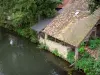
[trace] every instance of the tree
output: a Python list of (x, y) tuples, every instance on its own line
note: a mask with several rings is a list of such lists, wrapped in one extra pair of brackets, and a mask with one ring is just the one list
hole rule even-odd
[(92, 14), (98, 7), (99, 9), (100, 6), (100, 0), (89, 0), (89, 8)]
[(34, 25), (34, 22), (35, 24), (40, 16), (41, 18), (41, 16), (45, 18), (49, 17), (53, 17), (55, 15), (56, 11), (55, 9), (57, 5), (61, 3), (61, 0), (0, 0), (0, 16), (2, 16), (0, 19), (0, 23), (7, 23), (9, 25), (13, 25), (15, 27), (25, 27), (29, 26)]

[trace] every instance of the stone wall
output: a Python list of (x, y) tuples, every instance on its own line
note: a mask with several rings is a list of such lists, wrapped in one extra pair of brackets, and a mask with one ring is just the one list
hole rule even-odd
[(47, 39), (47, 40), (44, 39), (40, 37), (39, 40), (40, 43), (46, 44), (46, 45), (49, 49), (50, 52), (53, 52), (54, 50), (58, 50), (58, 52), (61, 58), (65, 59), (66, 60), (68, 52), (72, 49), (71, 48), (67, 46), (64, 46), (60, 44), (53, 41)]

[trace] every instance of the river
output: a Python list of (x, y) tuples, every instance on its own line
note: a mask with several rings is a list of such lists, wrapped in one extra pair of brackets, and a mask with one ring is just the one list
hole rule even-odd
[(57, 57), (50, 53), (50, 52), (38, 49), (36, 44), (31, 43), (29, 40), (12, 33), (9, 32), (4, 29), (2, 31), (0, 28), (0, 75), (71, 75), (72, 72), (72, 75), (86, 75), (78, 71), (72, 70), (72, 68), (69, 68), (69, 63)]

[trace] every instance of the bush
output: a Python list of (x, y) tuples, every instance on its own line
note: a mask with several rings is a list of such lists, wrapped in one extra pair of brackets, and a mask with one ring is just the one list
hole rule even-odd
[[(82, 69), (86, 74), (87, 75), (100, 75), (100, 57), (99, 60), (96, 60), (89, 55), (89, 53), (85, 52), (84, 47), (87, 45), (84, 43), (83, 42), (80, 46), (79, 50), (80, 56), (79, 60), (76, 61), (75, 66), (76, 69)], [(89, 46), (92, 50), (93, 49), (97, 48), (98, 45), (100, 45), (100, 39), (98, 38), (94, 39), (93, 39), (89, 41)], [(74, 51), (73, 53), (72, 51), (68, 53), (67, 60), (72, 64), (74, 61), (75, 63), (74, 56)]]
[(79, 59), (75, 65), (77, 69), (78, 69), (78, 68), (83, 70), (86, 74), (87, 75), (95, 75), (92, 73), (93, 71), (92, 72), (93, 68), (94, 62), (93, 58), (89, 57), (88, 58), (82, 57), (80, 60)]
[(98, 7), (99, 9), (100, 6), (100, 0), (89, 0), (89, 8), (92, 14)]
[(47, 45), (42, 43), (38, 45), (38, 48), (46, 50), (50, 49), (47, 47), (49, 46), (45, 46)]
[(83, 52), (84, 54), (85, 50), (84, 46), (83, 46), (79, 48), (78, 51), (78, 52), (82, 54)]
[(6, 23), (11, 25), (15, 27), (21, 27), (21, 28), (25, 27), (29, 27), (33, 25), (37, 22), (39, 18), (44, 17), (44, 18), (51, 17), (55, 16), (56, 12), (55, 8), (58, 7), (56, 6), (62, 2), (62, 0), (0, 0), (0, 22), (1, 20), (0, 24), (5, 23), (6, 21)]
[(37, 37), (36, 32), (33, 31), (30, 27), (35, 24), (38, 20), (38, 19), (42, 17), (45, 18), (51, 17), (55, 16), (56, 12), (55, 8), (56, 8), (57, 5), (61, 3), (62, 0), (0, 0), (0, 26), (1, 26), (10, 30), (12, 30), (16, 32), (20, 35), (30, 39), (32, 42), (36, 43), (37, 41)]
[(70, 52), (69, 51), (66, 59), (69, 61), (67, 62), (70, 62), (71, 64), (74, 63), (75, 60), (74, 59), (75, 53), (71, 51)]
[[(98, 60), (96, 60), (89, 55), (90, 54), (86, 52), (82, 52), (84, 53), (80, 56), (80, 59), (76, 61), (75, 65), (75, 69), (79, 69), (83, 70), (86, 74), (87, 75), (99, 75), (100, 73), (100, 59)], [(74, 57), (74, 52), (70, 51), (68, 54), (67, 59), (71, 64), (75, 62)]]
[(37, 35), (35, 31), (30, 28), (23, 28), (25, 29), (20, 28), (15, 30), (18, 34), (22, 36), (30, 39), (31, 41), (32, 42), (37, 43), (38, 41)]
[(51, 52), (57, 56), (60, 56), (60, 54), (59, 54), (57, 49), (56, 49)]
[(100, 73), (100, 59), (98, 60), (97, 60), (93, 66), (94, 73), (96, 73), (93, 75), (99, 75)]
[(97, 48), (100, 44), (100, 39), (98, 38), (94, 39), (91, 39), (89, 42), (89, 48), (92, 49), (92, 50)]
[(75, 65), (76, 67), (76, 69), (82, 69), (86, 74), (87, 75), (99, 75), (100, 73), (100, 59), (98, 60), (96, 60), (90, 56), (86, 51), (83, 56), (82, 54), (82, 57), (77, 61)]

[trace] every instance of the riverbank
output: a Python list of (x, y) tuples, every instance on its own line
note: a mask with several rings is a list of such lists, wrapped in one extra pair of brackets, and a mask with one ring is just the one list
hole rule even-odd
[[(48, 48), (49, 47), (44, 44), (40, 44), (39, 47), (40, 49), (43, 48), (43, 50), (47, 50), (54, 54), (55, 55), (62, 58), (67, 61), (71, 63), (72, 65), (74, 62), (75, 69), (82, 69), (86, 74), (87, 75), (91, 75), (89, 74), (93, 75), (91, 74), (96, 75), (98, 75), (99, 71), (98, 72), (99, 68), (100, 67), (96, 67), (100, 65), (100, 62), (99, 61), (95, 61), (95, 59), (89, 55), (90, 54), (85, 51), (84, 50), (85, 44), (83, 43), (81, 47), (79, 49), (79, 60), (77, 60), (76, 64), (74, 59), (75, 53), (74, 52), (70, 50), (69, 52), (62, 52), (63, 48), (60, 53), (57, 49), (53, 49), (49, 50)], [(19, 28), (20, 29), (16, 28), (15, 28), (11, 26), (7, 27), (8, 25), (7, 26), (5, 25), (3, 26), (2, 27), (7, 29), (11, 31), (12, 32), (13, 30), (13, 32), (18, 34), (19, 35), (29, 39), (30, 40), (32, 41), (30, 42), (37, 43), (38, 43), (38, 40), (36, 32), (32, 30), (29, 28), (21, 28), (23, 29)], [(92, 43), (90, 45), (91, 48), (94, 48), (96, 46), (97, 48), (96, 44), (100, 41), (98, 39), (93, 41), (92, 39)], [(52, 46), (56, 47), (55, 46), (56, 45), (54, 42), (54, 46), (53, 43)], [(68, 51), (66, 49), (65, 47), (65, 51)], [(61, 46), (57, 45), (58, 46), (60, 47)], [(33, 37), (33, 42), (32, 40)], [(96, 74), (93, 73), (98, 73)]]
[(5, 24), (1, 25), (0, 26), (14, 32), (21, 36), (22, 36), (29, 39), (30, 41), (34, 43), (38, 43), (38, 39), (37, 36), (38, 36), (36, 32), (37, 31), (32, 30), (31, 27), (23, 27), (25, 28), (18, 27), (20, 28), (16, 27), (15, 27), (11, 25), (5, 25), (7, 24), (3, 25)]
[(97, 38), (89, 40), (88, 44), (87, 44), (83, 42), (80, 47), (78, 51), (79, 53), (79, 58), (75, 63), (74, 56), (75, 55), (74, 52), (70, 51), (72, 52), (69, 52), (68, 56), (68, 60), (72, 65), (74, 63), (76, 69), (82, 69), (86, 74), (87, 75), (99, 75), (100, 73), (100, 38)]
[[(75, 69), (81, 69), (84, 70), (85, 73), (88, 73), (89, 72), (89, 73), (93, 73), (91, 71), (92, 70), (92, 67), (89, 66), (89, 67), (87, 65), (93, 65), (92, 63), (95, 63), (94, 59), (87, 54), (85, 53), (82, 53), (83, 56), (80, 57), (80, 59), (78, 60), (76, 64), (73, 65), (75, 66)], [(69, 52), (68, 55), (65, 54), (65, 58), (63, 58), (65, 60), (71, 63), (72, 65), (76, 61), (74, 60), (74, 55), (75, 55), (74, 52)], [(60, 54), (57, 50), (54, 50), (50, 52), (59, 57), (61, 57), (62, 59), (63, 55)], [(30, 40), (30, 38), (29, 37), (27, 37), (19, 33), (19, 32), (17, 32), (18, 30), (14, 30), (13, 28), (12, 31), (13, 31), (19, 35), (29, 39)], [(39, 46), (40, 48), (43, 48), (43, 50), (47, 50), (50, 51), (46, 45), (42, 45), (42, 47)], [(85, 64), (87, 67), (84, 67)], [(87, 72), (87, 70), (90, 70)], [(7, 30), (8, 28), (6, 28)], [(36, 42), (34, 42), (35, 44)], [(34, 35), (31, 35), (34, 36)], [(83, 61), (85, 61), (83, 62)], [(87, 63), (89, 63), (87, 64)], [(5, 28), (5, 27), (4, 27)], [(11, 30), (11, 29), (10, 29)], [(22, 31), (21, 31), (22, 32)], [(29, 32), (28, 32), (29, 33)], [(28, 34), (27, 35), (28, 35)], [(66, 52), (65, 53), (66, 53)], [(91, 69), (90, 68), (91, 68)], [(88, 74), (87, 74), (88, 75)]]
[[(34, 65), (34, 64), (37, 60), (40, 61), (42, 62), (40, 63), (41, 65), (42, 63), (43, 62), (50, 63), (50, 65), (60, 67), (58, 68), (57, 69), (57, 73), (59, 73), (59, 75), (66, 75), (62, 73), (68, 73), (68, 75), (72, 74), (73, 75), (86, 75), (80, 71), (73, 69), (75, 68), (68, 67), (71, 65), (66, 61), (65, 61), (62, 59), (58, 57), (57, 57), (53, 54), (48, 51), (47, 51), (43, 49), (42, 50), (37, 48), (37, 45), (29, 41), (29, 39), (27, 39), (18, 35), (18, 34), (12, 31), (10, 31), (7, 29), (1, 29), (3, 30), (1, 31), (6, 33), (1, 33), (2, 36), (0, 42), (0, 50), (2, 50), (2, 49), (8, 52), (6, 53), (10, 55), (10, 57), (12, 56), (8, 53), (12, 52), (16, 54), (17, 51), (20, 55), (22, 52), (26, 53), (24, 54), (28, 54), (27, 56), (25, 55), (23, 55), (23, 58), (24, 58), (24, 56), (26, 57), (25, 58), (26, 59), (22, 59), (21, 57), (20, 59), (24, 60), (28, 60), (27, 58), (27, 57), (28, 57), (33, 58), (29, 56), (32, 55), (30, 56), (34, 56), (33, 60), (30, 60), (30, 61), (34, 62), (29, 65)], [(44, 56), (42, 57), (45, 58), (44, 62), (42, 58), (39, 60), (38, 60), (40, 55)], [(13, 45), (10, 45), (10, 42), (11, 38), (13, 41)], [(21, 62), (19, 61), (17, 60), (16, 59), (16, 63), (19, 62)], [(47, 72), (44, 72), (44, 75), (46, 75)], [(31, 54), (30, 54), (27, 53), (30, 53), (30, 51), (32, 51)], [(18, 70), (14, 71), (17, 73)], [(7, 47), (3, 47), (6, 45)], [(20, 57), (22, 56), (18, 56), (16, 57)], [(15, 67), (13, 66), (13, 68), (17, 68)], [(3, 54), (4, 55), (2, 52), (1, 55)], [(36, 61), (34, 61), (35, 58)], [(17, 64), (17, 65), (21, 65), (19, 64)], [(23, 65), (24, 65), (26, 64), (21, 64)], [(38, 72), (40, 71), (40, 68), (39, 70)], [(41, 70), (41, 71), (43, 72), (43, 70)], [(9, 45), (10, 46), (8, 46), (8, 43)], [(7, 48), (9, 47), (10, 47), (11, 48)], [(6, 63), (9, 64), (10, 64), (10, 63)], [(31, 71), (30, 67), (29, 68)], [(37, 74), (39, 75), (38, 73), (36, 74), (37, 75)], [(5, 44), (6, 42), (7, 44)], [(10, 62), (12, 63), (14, 62)], [(61, 72), (60, 70), (61, 68)], [(54, 73), (53, 75), (55, 75)], [(29, 64), (29, 61), (28, 62)], [(28, 71), (29, 73), (29, 70)]]
[[(89, 53), (86, 52), (84, 46), (85, 46), (84, 42), (81, 47), (79, 49), (79, 56), (80, 56), (76, 63), (75, 62), (74, 58), (75, 54), (73, 51), (66, 52), (65, 51), (63, 55), (63, 53), (58, 51), (58, 50), (55, 49), (51, 51), (47, 48), (49, 47), (44, 44), (40, 44), (39, 47), (40, 49), (43, 48), (43, 50), (47, 50), (54, 54), (55, 55), (62, 58), (67, 61), (71, 63), (71, 64), (75, 64), (72, 66), (75, 66), (75, 69), (80, 69), (81, 70), (82, 69), (86, 74), (87, 75), (98, 75), (99, 71), (98, 72), (99, 68), (100, 67), (96, 67), (100, 65), (99, 59), (98, 61), (95, 61), (95, 58), (91, 57)], [(15, 28), (15, 29), (12, 27), (7, 27), (5, 26), (7, 25), (3, 26), (2, 27), (7, 29), (11, 31), (10, 32), (14, 31), (12, 32), (16, 33), (21, 36), (27, 38), (32, 42), (34, 43), (38, 43), (38, 40), (36, 32), (30, 29), (31, 28), (19, 29)], [(93, 41), (92, 39), (92, 42), (90, 46), (92, 48), (94, 48), (96, 46), (97, 48), (96, 44), (100, 42), (99, 41), (98, 39)], [(69, 55), (66, 54), (67, 52), (68, 54)], [(32, 40), (33, 37), (33, 42)], [(93, 43), (94, 42), (96, 43)]]

